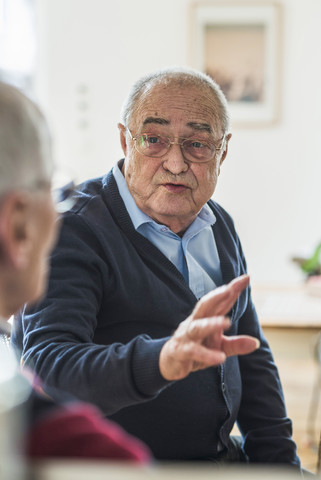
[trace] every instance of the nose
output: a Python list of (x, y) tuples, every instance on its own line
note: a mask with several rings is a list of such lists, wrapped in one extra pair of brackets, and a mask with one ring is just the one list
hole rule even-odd
[(168, 171), (175, 175), (178, 175), (187, 171), (189, 167), (189, 165), (184, 156), (180, 142), (171, 142), (171, 146), (167, 153), (163, 162), (163, 168)]

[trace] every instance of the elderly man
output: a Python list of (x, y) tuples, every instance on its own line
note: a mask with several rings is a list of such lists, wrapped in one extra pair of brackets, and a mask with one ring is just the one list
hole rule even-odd
[[(244, 256), (230, 216), (216, 203), (211, 200), (230, 140), (228, 111), (226, 101), (219, 87), (206, 75), (187, 69), (173, 68), (156, 72), (141, 79), (133, 87), (124, 105), (119, 130), (124, 156), (105, 177), (87, 181), (79, 187), (77, 203), (64, 218), (61, 235), (52, 259), (52, 274), (47, 298), (33, 309), (26, 311), (18, 325), (17, 340), (23, 329), (23, 362), (32, 365), (47, 384), (59, 387), (99, 406), (107, 416), (116, 420), (130, 432), (145, 441), (158, 459), (185, 460), (242, 461), (299, 465), (295, 445), (291, 438), (291, 421), (287, 418), (278, 374), (268, 345), (261, 331), (251, 298)], [(242, 446), (234, 441), (230, 434), (236, 421), (242, 434)]]
[[(13, 87), (0, 82), (0, 381), (7, 379), (9, 371), (18, 369), (4, 340), (8, 329), (7, 319), (28, 301), (35, 302), (44, 292), (47, 286), (48, 264), (48, 257), (57, 235), (56, 212), (51, 193), (53, 166), (50, 151), (49, 133), (44, 118), (36, 106), (20, 92)], [(82, 457), (129, 460), (144, 463), (151, 458), (148, 449), (117, 426), (103, 418), (96, 408), (64, 396), (60, 404), (42, 395), (37, 389), (42, 387), (38, 381), (32, 391), (29, 371), (28, 380), (16, 373), (15, 380), (17, 396), (17, 404), (23, 404), (23, 410), (26, 414), (27, 428), (24, 441), (20, 438), (25, 447), (24, 453), (33, 458), (48, 457)], [(2, 384), (6, 390), (0, 393), (0, 414), (8, 405), (5, 400), (9, 382)], [(4, 430), (1, 422), (0, 455), (10, 432)], [(60, 212), (67, 199), (68, 189), (62, 190), (64, 202), (59, 204)], [(0, 458), (1, 474), (9, 459)], [(11, 389), (7, 400), (14, 404)]]

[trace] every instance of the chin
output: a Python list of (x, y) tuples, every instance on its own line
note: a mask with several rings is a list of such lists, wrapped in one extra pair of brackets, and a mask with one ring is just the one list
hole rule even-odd
[(155, 207), (153, 210), (156, 215), (161, 215), (166, 216), (166, 215), (175, 217), (186, 216), (194, 216), (194, 210), (190, 204), (186, 204), (186, 202), (181, 202), (176, 200), (175, 202), (168, 200), (167, 202), (163, 202), (153, 206)]
[(161, 211), (157, 212), (158, 217), (166, 217), (174, 219), (191, 219), (191, 223), (195, 217), (196, 214), (197, 216), (197, 212), (192, 211), (188, 209), (184, 210), (183, 208), (179, 208), (175, 207), (177, 208), (168, 208)]

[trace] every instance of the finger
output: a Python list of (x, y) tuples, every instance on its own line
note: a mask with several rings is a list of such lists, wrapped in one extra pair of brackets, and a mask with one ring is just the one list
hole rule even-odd
[(213, 316), (225, 315), (229, 312), (240, 294), (249, 284), (249, 275), (243, 275), (231, 281), (228, 285), (216, 288), (203, 297), (197, 304), (193, 313), (193, 318), (196, 319)]
[(160, 353), (159, 362), (159, 367), (161, 375), (168, 380), (178, 380), (186, 377), (192, 371), (211, 366), (218, 365), (224, 362), (226, 358), (225, 353), (219, 350), (211, 350), (198, 343), (191, 341), (186, 342), (182, 345), (173, 337), (165, 343)]
[(221, 350), (222, 339), (223, 337), (224, 332), (222, 331), (218, 332), (216, 332), (212, 335), (207, 337), (202, 343), (208, 348)]
[(222, 351), (209, 349), (202, 345), (194, 343), (195, 344), (191, 344), (184, 349), (184, 356), (186, 360), (193, 360), (193, 370), (206, 368), (210, 366), (222, 364), (226, 359), (226, 354)]
[(234, 336), (228, 337), (224, 336), (222, 337), (221, 346), (222, 349), (225, 353), (227, 357), (235, 355), (243, 355), (251, 353), (256, 350), (260, 347), (260, 343), (257, 338), (245, 335), (241, 335), (239, 336)]
[(250, 280), (250, 276), (246, 274), (240, 276), (235, 279), (234, 279), (228, 284), (230, 285), (237, 296), (249, 285)]
[(225, 305), (229, 305), (233, 300), (233, 290), (227, 286), (223, 286), (217, 288), (213, 290), (207, 294), (197, 303), (193, 313), (193, 318), (196, 319), (214, 316), (222, 315), (225, 308)]
[(222, 336), (223, 332), (230, 327), (230, 321), (228, 318), (220, 316), (221, 317), (216, 317), (200, 319), (196, 322), (197, 321), (190, 321), (186, 330), (186, 334), (189, 340), (196, 342), (201, 342), (208, 337), (217, 336)]
[(231, 310), (237, 299), (245, 288), (247, 288), (249, 284), (249, 275), (243, 275), (230, 282), (227, 286), (232, 292), (229, 298), (222, 302), (219, 309), (217, 314), (225, 315)]

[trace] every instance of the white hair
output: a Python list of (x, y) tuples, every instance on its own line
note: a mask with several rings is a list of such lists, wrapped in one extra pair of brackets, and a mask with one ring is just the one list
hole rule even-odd
[(227, 101), (219, 85), (208, 75), (194, 69), (185, 67), (168, 67), (149, 74), (139, 79), (132, 87), (123, 105), (121, 113), (121, 121), (127, 128), (135, 109), (135, 108), (141, 97), (146, 91), (157, 85), (162, 85), (177, 84), (182, 87), (195, 87), (204, 90), (208, 90), (213, 96), (216, 108), (214, 115), (218, 125), (221, 127), (223, 133), (227, 133), (229, 129), (229, 117)]
[(0, 82), (0, 196), (13, 190), (22, 188), (29, 189), (36, 188), (38, 182), (50, 182), (53, 168), (52, 163), (49, 131), (45, 120), (42, 114), (36, 105), (16, 88), (7, 84)]

